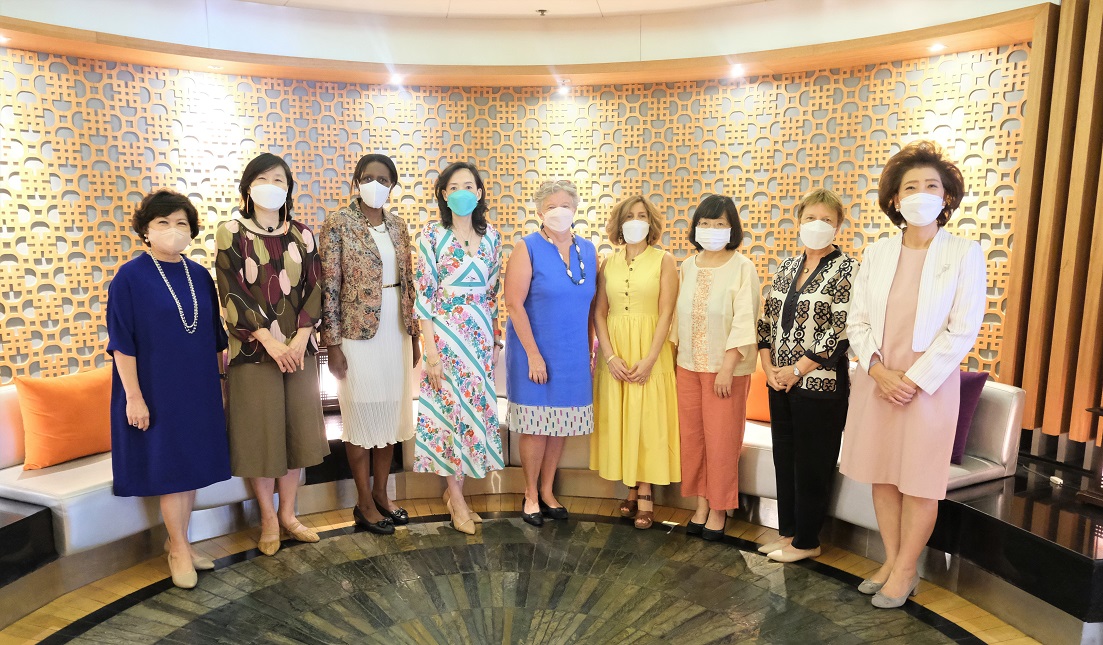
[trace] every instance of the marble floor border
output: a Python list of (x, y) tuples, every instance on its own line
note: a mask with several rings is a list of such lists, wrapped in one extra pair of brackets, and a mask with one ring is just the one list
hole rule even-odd
[[(150, 597), (171, 588), (163, 556), (158, 556), (70, 593), (0, 631), (0, 645), (34, 642), (58, 643), (67, 641)], [(903, 610), (956, 642), (969, 643), (1006, 643), (1010, 645), (1035, 645), (1036, 641), (966, 600), (925, 580), (918, 596), (906, 603)], [(802, 566), (846, 584), (856, 584), (876, 569), (877, 562), (825, 543), (823, 553), (819, 558), (789, 566)], [(261, 555), (255, 549), (255, 528), (195, 543), (199, 552), (215, 560), (220, 569)], [(570, 507), (572, 519), (609, 523), (631, 522), (617, 517), (619, 500), (560, 496), (560, 501)], [(759, 544), (776, 539), (778, 533), (770, 528), (731, 518), (728, 523), (725, 540), (728, 545), (746, 551), (756, 550)], [(522, 495), (506, 494), (469, 495), (469, 505), (488, 519), (518, 517)], [(301, 520), (325, 538), (355, 532), (349, 508), (301, 516)], [(413, 524), (448, 520), (443, 503), (437, 499), (405, 499), (398, 502), (409, 510)], [(656, 525), (650, 530), (681, 531), (692, 513), (686, 509), (656, 506)]]

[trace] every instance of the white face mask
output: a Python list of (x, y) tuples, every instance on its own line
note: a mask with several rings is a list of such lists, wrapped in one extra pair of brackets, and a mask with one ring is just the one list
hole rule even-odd
[(377, 209), (382, 207), (386, 202), (389, 196), (391, 189), (374, 180), (366, 183), (359, 184), (359, 193), (362, 200), (369, 208)]
[(545, 212), (543, 216), (543, 223), (547, 228), (556, 233), (564, 233), (572, 228), (575, 212), (567, 207), (560, 206)]
[(632, 220), (622, 224), (622, 236), (627, 244), (635, 244), (644, 241), (647, 237), (649, 230), (649, 223), (645, 220)]
[(901, 214), (910, 226), (922, 227), (934, 222), (943, 210), (945, 205), (944, 198), (930, 193), (916, 193), (908, 196), (900, 200), (899, 209)]
[(260, 184), (250, 187), (250, 196), (256, 204), (266, 209), (272, 210), (276, 210), (285, 205), (287, 194), (287, 189), (273, 184)]
[(824, 221), (820, 220), (813, 220), (801, 224), (799, 236), (801, 241), (804, 246), (811, 250), (819, 250), (824, 248), (831, 244), (836, 234), (836, 228)]
[(729, 244), (731, 236), (731, 228), (703, 228), (698, 226), (694, 234), (695, 240), (705, 251), (718, 251), (724, 249), (727, 244)]
[(191, 237), (183, 231), (174, 227), (168, 229), (156, 231), (152, 230), (147, 231), (147, 237), (151, 246), (160, 252), (165, 255), (176, 255), (181, 253), (191, 244)]

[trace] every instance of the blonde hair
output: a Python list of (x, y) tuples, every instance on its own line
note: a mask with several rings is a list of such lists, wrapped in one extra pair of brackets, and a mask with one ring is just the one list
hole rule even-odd
[(831, 190), (823, 188), (819, 188), (807, 193), (796, 207), (796, 215), (798, 222), (802, 216), (805, 209), (816, 204), (822, 204), (835, 211), (838, 217), (837, 226), (841, 227), (845, 220), (845, 214), (843, 205), (841, 199), (838, 194)]
[(551, 196), (559, 192), (565, 192), (571, 197), (575, 208), (577, 209), (580, 199), (576, 188), (570, 180), (550, 180), (542, 183), (537, 190), (534, 196), (534, 201), (538, 210), (541, 209), (544, 201)]
[(622, 226), (630, 210), (638, 203), (644, 205), (647, 215), (649, 227), (646, 244), (650, 246), (656, 244), (659, 240), (663, 231), (663, 219), (657, 208), (641, 194), (624, 199), (614, 206), (609, 216), (606, 227), (607, 234), (611, 242), (618, 245), (625, 244), (622, 233)]

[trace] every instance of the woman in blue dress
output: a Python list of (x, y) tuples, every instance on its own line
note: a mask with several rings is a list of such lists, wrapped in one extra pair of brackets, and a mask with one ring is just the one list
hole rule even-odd
[(592, 308), (596, 291), (597, 258), (594, 244), (571, 233), (579, 200), (574, 184), (566, 180), (544, 183), (534, 195), (542, 228), (519, 241), (511, 254), (504, 286), (509, 319), (506, 336), (507, 379), (510, 429), (520, 434), (520, 451), (526, 486), (522, 517), (529, 525), (542, 526), (544, 518), (566, 519), (568, 514), (553, 495), (554, 478), (567, 436), (592, 434), (594, 426), (592, 377), (590, 361)]
[(108, 351), (114, 359), (111, 411), (114, 495), (121, 496), (158, 496), (169, 539), (165, 547), (174, 585), (189, 589), (197, 583), (196, 569), (213, 569), (213, 562), (192, 552), (188, 538), (188, 525), (197, 489), (230, 478), (229, 452), (220, 381), (222, 356), (228, 340), (221, 324), (216, 289), (207, 269), (181, 255), (198, 232), (198, 213), (186, 196), (163, 189), (145, 197), (133, 216), (131, 225), (150, 250), (120, 267), (110, 285), (107, 307)]

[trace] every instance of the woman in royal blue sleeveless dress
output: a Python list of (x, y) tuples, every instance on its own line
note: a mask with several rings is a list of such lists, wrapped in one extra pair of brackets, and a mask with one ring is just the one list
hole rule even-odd
[(567, 436), (592, 434), (594, 425), (591, 362), (591, 311), (596, 289), (597, 259), (594, 244), (571, 233), (579, 196), (570, 181), (544, 182), (535, 196), (542, 227), (519, 242), (510, 257), (504, 288), (509, 318), (506, 335), (507, 382), (510, 430), (520, 434), (521, 459), (527, 485), (521, 517), (531, 525), (541, 526), (544, 518), (567, 519), (567, 510), (558, 503), (553, 494), (554, 477)]

